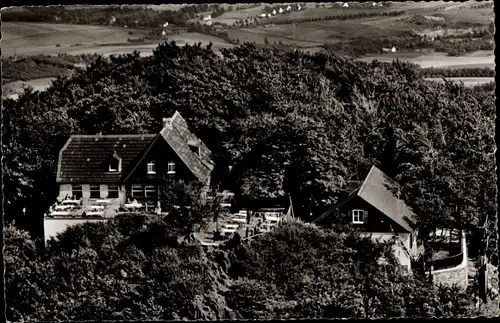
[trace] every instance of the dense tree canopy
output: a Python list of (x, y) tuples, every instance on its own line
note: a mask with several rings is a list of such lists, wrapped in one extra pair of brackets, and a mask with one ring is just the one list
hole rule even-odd
[[(215, 52), (199, 45), (179, 47), (174, 43), (160, 44), (151, 57), (141, 58), (138, 53), (94, 60), (86, 71), (79, 72), (71, 79), (59, 79), (44, 93), (25, 92), (17, 101), (4, 99), (3, 114), (4, 190), (8, 219), (15, 219), (26, 228), (40, 219), (41, 214), (54, 199), (57, 190), (54, 182), (58, 153), (70, 134), (146, 133), (159, 131), (162, 119), (178, 109), (213, 152), (217, 170), (212, 181), (222, 188), (232, 189), (242, 204), (262, 199), (280, 199), (291, 193), (298, 216), (306, 220), (315, 218), (361, 183), (373, 163), (402, 184), (402, 195), (415, 210), (423, 227), (460, 226), (471, 230), (482, 224), (487, 213), (491, 224), (495, 221), (494, 131), (494, 92), (483, 88), (467, 89), (460, 85), (428, 83), (412, 65), (398, 61), (390, 64), (357, 62), (326, 53), (310, 54), (257, 48), (250, 44)], [(20, 209), (28, 205), (26, 219), (22, 219)], [(496, 239), (495, 228), (490, 227), (491, 238)]]
[(7, 320), (12, 321), (127, 320), (156, 320), (195, 319), (216, 320), (227, 319), (353, 317), (383, 318), (392, 317), (457, 317), (475, 314), (465, 293), (453, 287), (434, 287), (403, 274), (390, 250), (391, 243), (374, 243), (368, 238), (361, 238), (353, 232), (326, 231), (300, 223), (288, 223), (263, 237), (253, 245), (236, 245), (231, 249), (205, 252), (197, 242), (179, 242), (171, 224), (158, 217), (150, 215), (122, 215), (108, 222), (80, 224), (69, 228), (55, 239), (49, 240), (44, 252), (37, 252), (29, 235), (11, 225), (5, 229), (5, 245)]

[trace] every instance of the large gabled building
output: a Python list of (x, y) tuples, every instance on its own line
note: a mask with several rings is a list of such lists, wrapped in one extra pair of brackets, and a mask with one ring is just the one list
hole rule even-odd
[[(165, 177), (187, 181), (199, 181), (208, 187), (214, 165), (211, 158), (211, 152), (203, 142), (190, 131), (187, 123), (178, 111), (172, 117), (163, 120), (163, 129), (157, 134), (90, 135), (74, 135), (70, 137), (60, 152), (59, 156), (56, 181), (59, 185), (58, 203), (48, 212), (47, 217), (54, 218), (93, 218), (92, 214), (99, 214), (99, 218), (113, 217), (119, 208), (130, 203), (152, 209), (158, 207), (159, 197), (159, 185)], [(99, 204), (106, 206), (101, 211)], [(71, 208), (66, 208), (65, 203), (71, 206)], [(93, 207), (100, 212), (93, 212)]]

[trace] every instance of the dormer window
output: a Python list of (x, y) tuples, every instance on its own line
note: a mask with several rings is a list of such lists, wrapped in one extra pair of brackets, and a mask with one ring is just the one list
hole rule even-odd
[(175, 168), (175, 163), (173, 162), (168, 162), (168, 174), (174, 174), (176, 173)]
[(147, 164), (147, 173), (150, 174), (156, 174), (156, 169), (155, 162), (153, 161), (149, 161)]
[(112, 172), (121, 172), (121, 168), (122, 160), (120, 156), (115, 151), (111, 158), (110, 157), (109, 167), (109, 171)]
[(355, 224), (362, 224), (366, 222), (367, 220), (367, 212), (363, 210), (359, 209), (356, 209), (352, 210), (352, 222)]

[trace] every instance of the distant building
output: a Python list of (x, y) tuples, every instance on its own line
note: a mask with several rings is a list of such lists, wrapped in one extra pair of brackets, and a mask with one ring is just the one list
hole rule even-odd
[(260, 17), (264, 17), (263, 18), (267, 17), (267, 14), (263, 13), (262, 14), (261, 12)]
[(169, 25), (168, 22), (165, 22), (163, 25), (163, 27), (167, 27)]
[(205, 25), (210, 26), (212, 25), (212, 20), (211, 22), (210, 20), (206, 22)]
[(167, 33), (164, 31), (162, 31), (162, 36), (166, 36)]
[(301, 10), (301, 6), (299, 5), (297, 5), (297, 10)]
[(207, 21), (212, 19), (211, 15), (209, 14), (210, 15), (202, 16), (202, 20)]
[(114, 24), (116, 21), (116, 17), (112, 16), (109, 21), (109, 24)]
[(396, 48), (394, 47), (392, 47), (391, 52), (394, 53), (396, 52)]
[(270, 12), (269, 14), (268, 12), (267, 17), (270, 18), (271, 16)]
[(283, 13), (285, 11), (281, 8), (279, 8), (279, 13)]
[(272, 15), (276, 15), (277, 13), (275, 9), (272, 11)]
[(286, 10), (289, 11), (293, 10), (291, 9), (293, 8), (289, 5), (290, 6), (287, 6)]
[(342, 6), (345, 8), (348, 8), (349, 7), (348, 3), (344, 3)]

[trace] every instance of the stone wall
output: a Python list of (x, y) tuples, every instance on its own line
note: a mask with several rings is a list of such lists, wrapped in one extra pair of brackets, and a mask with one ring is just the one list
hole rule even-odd
[(456, 284), (462, 288), (466, 289), (468, 285), (468, 275), (467, 266), (461, 266), (444, 270), (433, 272), (433, 278), (435, 283), (450, 286)]
[(455, 284), (461, 287), (466, 289), (468, 285), (468, 256), (466, 238), (465, 233), (462, 233), (461, 244), (461, 251), (463, 256), (461, 264), (455, 267), (451, 268), (434, 271), (432, 272), (434, 283), (451, 286)]

